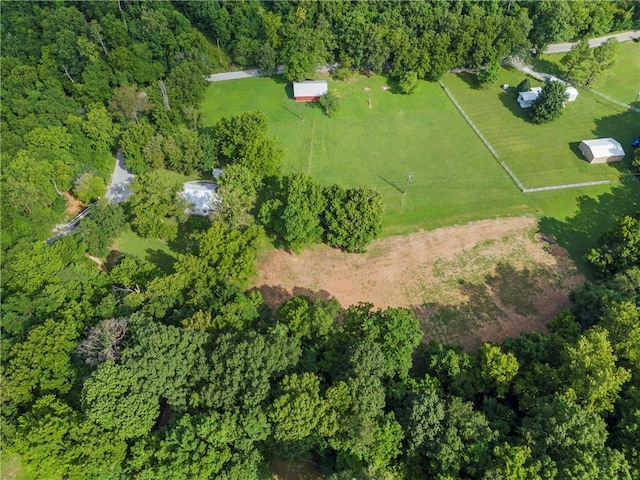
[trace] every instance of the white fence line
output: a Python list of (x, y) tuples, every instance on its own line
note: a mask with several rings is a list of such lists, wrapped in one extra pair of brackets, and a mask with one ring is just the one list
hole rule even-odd
[(637, 108), (608, 96), (605, 94), (596, 90), (594, 90), (586, 86), (582, 85), (581, 87), (590, 92), (601, 97), (610, 102), (627, 109), (640, 113), (640, 108)]
[(440, 85), (446, 94), (450, 99), (454, 105), (463, 116), (467, 122), (485, 145), (494, 157), (507, 173), (522, 192), (525, 192), (525, 187), (511, 170), (504, 162), (500, 160), (499, 155), (488, 141), (476, 126), (443, 83), (439, 81)]
[(554, 190), (593, 186), (613, 183), (609, 180), (605, 180), (564, 184), (529, 188), (525, 187), (519, 179), (506, 163), (500, 159), (499, 155), (473, 122), (443, 83), (439, 80), (439, 84), (457, 109), (488, 149), (494, 157), (518, 187), (522, 193), (531, 193)]
[(609, 180), (602, 180), (600, 181), (582, 182), (578, 183), (564, 184), (549, 186), (526, 188), (523, 191), (523, 193), (529, 193), (563, 189), (585, 187), (590, 186), (603, 185), (613, 183)]

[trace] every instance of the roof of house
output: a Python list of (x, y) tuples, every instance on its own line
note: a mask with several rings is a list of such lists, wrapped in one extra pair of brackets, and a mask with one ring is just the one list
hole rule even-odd
[(194, 181), (184, 183), (183, 188), (179, 195), (192, 207), (186, 211), (192, 214), (208, 214), (220, 204), (220, 198), (216, 191), (218, 186), (214, 182), (204, 180)]
[(320, 97), (328, 91), (328, 86), (326, 80), (317, 80), (315, 81), (293, 82), (293, 90), (294, 98), (301, 97)]
[(624, 150), (619, 142), (612, 138), (601, 138), (599, 139), (583, 140), (581, 143), (588, 146), (594, 158), (616, 156), (624, 156), (625, 154)]
[(519, 99), (526, 102), (530, 102), (534, 101), (538, 98), (539, 94), (538, 92), (528, 91), (524, 92), (520, 92), (519, 95)]

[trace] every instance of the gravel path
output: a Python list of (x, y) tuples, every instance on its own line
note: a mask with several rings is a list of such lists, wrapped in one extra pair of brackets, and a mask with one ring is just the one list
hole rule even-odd
[(124, 157), (122, 150), (118, 150), (116, 157), (115, 165), (110, 184), (105, 195), (105, 197), (112, 203), (121, 203), (127, 200), (132, 195), (129, 189), (129, 185), (133, 182), (134, 175), (125, 168)]
[[(609, 35), (588, 40), (591, 49), (600, 45), (610, 38), (617, 38), (620, 42), (625, 41), (634, 40), (640, 38), (640, 30), (633, 31), (629, 31), (617, 34)], [(544, 51), (543, 53), (555, 53), (568, 52), (576, 42), (572, 43), (561, 43), (549, 45)]]

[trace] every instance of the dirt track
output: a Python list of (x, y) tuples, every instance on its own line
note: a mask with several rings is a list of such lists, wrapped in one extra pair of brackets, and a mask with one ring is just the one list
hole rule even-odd
[(348, 254), (323, 246), (294, 254), (279, 250), (270, 251), (259, 265), (259, 275), (253, 285), (262, 292), (266, 302), (275, 307), (293, 295), (306, 295), (325, 298), (335, 297), (344, 307), (366, 301), (381, 309), (389, 306), (413, 308), (423, 324), (427, 338), (459, 342), (470, 348), (486, 340), (498, 341), (522, 331), (541, 331), (557, 311), (568, 306), (568, 291), (582, 280), (562, 249), (533, 238), (537, 223), (533, 217), (517, 217), (505, 219), (490, 220), (374, 241), (364, 255)]

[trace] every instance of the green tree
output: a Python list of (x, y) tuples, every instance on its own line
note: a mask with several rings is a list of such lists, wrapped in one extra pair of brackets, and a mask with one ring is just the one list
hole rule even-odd
[(144, 173), (148, 170), (148, 160), (144, 157), (145, 147), (154, 138), (155, 128), (149, 122), (144, 121), (129, 126), (123, 133), (120, 140), (121, 147), (125, 156), (125, 161), (127, 168), (131, 170), (136, 175)]
[(172, 182), (166, 177), (154, 172), (137, 176), (131, 187), (132, 195), (130, 201), (132, 219), (131, 226), (141, 236), (149, 238), (160, 238), (166, 240), (172, 240), (176, 238), (178, 231), (178, 223), (186, 221), (185, 204), (177, 195), (180, 186)]
[(499, 78), (500, 68), (500, 64), (497, 62), (491, 62), (483, 69), (479, 72), (478, 77), (478, 81), (481, 88), (488, 88), (495, 84)]
[(233, 163), (243, 165), (259, 177), (272, 176), (278, 173), (284, 154), (284, 149), (280, 143), (272, 139), (266, 137), (267, 129), (267, 118), (262, 112), (249, 112), (233, 117), (223, 118), (213, 127), (213, 132), (216, 143), (216, 152), (218, 161), (224, 164)]
[(119, 133), (119, 124), (114, 124), (106, 108), (101, 104), (93, 104), (89, 106), (86, 118), (82, 124), (82, 129), (87, 136), (91, 141), (93, 148), (98, 151), (110, 151)]
[(611, 344), (614, 350), (621, 360), (626, 363), (632, 373), (636, 372), (640, 372), (640, 307), (634, 302), (630, 300), (622, 302), (616, 302), (607, 306), (605, 311), (600, 320), (599, 325), (606, 329), (611, 340)]
[(274, 75), (277, 69), (277, 53), (273, 47), (268, 43), (264, 43), (258, 50), (256, 54), (256, 62), (258, 67), (264, 76), (269, 76)]
[(335, 111), (339, 108), (339, 98), (337, 94), (329, 90), (321, 96), (319, 102), (324, 111), (325, 115), (332, 116)]
[(56, 321), (49, 319), (42, 324), (32, 329), (25, 341), (14, 346), (9, 353), (9, 361), (4, 365), (5, 391), (4, 396), (16, 404), (23, 404), (47, 393), (66, 393), (71, 390), (76, 374), (71, 364), (71, 355), (77, 345), (78, 333), (78, 327), (73, 321)]
[(419, 83), (417, 73), (413, 71), (409, 71), (402, 74), (398, 82), (398, 86), (401, 93), (405, 94), (409, 94), (413, 93), (418, 89)]
[(122, 206), (118, 204), (110, 204), (102, 199), (91, 207), (91, 215), (84, 219), (81, 223), (77, 234), (86, 245), (88, 251), (92, 254), (101, 257), (106, 255), (113, 239), (123, 230), (126, 224), (126, 218)]
[(423, 337), (423, 333), (419, 323), (414, 314), (410, 310), (389, 308), (385, 310), (371, 311), (371, 304), (362, 304), (346, 309), (343, 320), (343, 329), (355, 336), (378, 344), (381, 348), (385, 363), (384, 372), (391, 377), (397, 375), (401, 378), (406, 378), (412, 365), (412, 356), (415, 349)]
[(640, 219), (630, 215), (626, 215), (617, 221), (615, 226), (601, 237), (598, 242), (598, 247), (590, 250), (585, 256), (588, 261), (600, 269), (601, 273), (611, 274), (640, 264)]
[(117, 438), (126, 439), (138, 437), (145, 435), (151, 430), (160, 412), (159, 401), (154, 394), (139, 383), (139, 377), (135, 371), (126, 366), (117, 364), (110, 360), (101, 364), (98, 368), (83, 385), (82, 394), (83, 410), (88, 418), (103, 428), (112, 432)]
[(518, 361), (513, 353), (504, 353), (499, 346), (484, 343), (480, 350), (480, 368), (481, 376), (488, 392), (494, 389), (498, 398), (503, 398), (509, 388), (510, 383), (517, 373), (519, 368)]
[(567, 396), (588, 410), (598, 413), (612, 410), (623, 384), (629, 380), (631, 376), (629, 371), (616, 365), (617, 357), (614, 353), (605, 330), (593, 328), (589, 330), (579, 338), (575, 346), (567, 344), (566, 351), (565, 376), (568, 387), (566, 391)]
[(304, 296), (296, 296), (282, 304), (277, 310), (277, 315), (278, 322), (285, 323), (293, 335), (308, 340), (312, 340), (328, 336), (332, 331), (335, 323), (341, 310), (339, 303), (334, 299), (327, 301), (320, 299), (312, 300), (308, 297)]
[(565, 54), (561, 60), (561, 63), (567, 67), (566, 78), (575, 78), (579, 80), (583, 80), (584, 70), (588, 63), (592, 57), (592, 52), (589, 46), (588, 38), (582, 38), (580, 41), (571, 47), (570, 51)]
[(86, 172), (75, 179), (74, 191), (78, 199), (86, 203), (88, 203), (101, 197), (106, 191), (106, 186), (103, 179), (91, 172)]
[(324, 225), (326, 241), (329, 245), (346, 250), (348, 252), (364, 252), (369, 243), (379, 235), (382, 229), (382, 219), (383, 205), (381, 195), (376, 191), (368, 187), (363, 187), (344, 189), (335, 185), (325, 189), (325, 196), (327, 200), (327, 205), (324, 215)]
[(282, 177), (277, 193), (277, 197), (270, 200), (261, 207), (261, 216), (264, 224), (268, 226), (280, 238), (284, 245), (295, 250), (299, 249), (322, 240), (323, 230), (321, 223), (321, 215), (325, 208), (326, 201), (320, 186), (314, 179), (302, 173), (298, 173)]
[(129, 470), (136, 473), (136, 478), (158, 478), (177, 480), (185, 478), (202, 479), (218, 478), (224, 465), (232, 459), (231, 443), (235, 438), (237, 427), (232, 416), (214, 413), (194, 416), (185, 414), (173, 424), (163, 429), (160, 439), (147, 439), (138, 441), (132, 448), (132, 457), (129, 463)]
[(226, 167), (223, 174), (218, 181), (219, 185), (217, 192), (220, 196), (221, 200), (220, 208), (215, 210), (212, 214), (213, 218), (218, 218), (236, 228), (241, 228), (252, 224), (254, 221), (253, 211), (257, 200), (258, 189), (262, 184), (259, 177), (246, 167), (242, 165), (233, 164)]
[(130, 324), (132, 345), (122, 351), (122, 364), (135, 373), (137, 383), (142, 390), (148, 392), (156, 399), (156, 404), (161, 397), (172, 408), (177, 410), (186, 409), (191, 389), (205, 374), (205, 359), (203, 346), (206, 340), (206, 335), (198, 331), (160, 324), (140, 316), (132, 316)]
[(502, 445), (498, 445), (493, 449), (494, 459), (493, 467), (485, 473), (484, 479), (488, 480), (492, 479), (515, 480), (543, 480), (539, 473), (540, 468), (539, 465), (530, 465), (531, 461), (531, 449), (526, 446), (514, 446), (504, 442)]
[(590, 85), (600, 79), (604, 73), (612, 68), (615, 64), (618, 52), (619, 52), (619, 41), (615, 38), (610, 38), (601, 45), (593, 49), (592, 59), (587, 63), (586, 72), (584, 76), (584, 81), (585, 85)]
[(36, 402), (29, 412), (20, 417), (18, 421), (18, 433), (14, 446), (20, 454), (21, 459), (38, 478), (49, 480), (64, 478), (71, 480), (80, 480), (88, 478), (104, 478), (108, 476), (118, 477), (122, 472), (121, 465), (125, 457), (127, 446), (125, 442), (112, 436), (100, 428), (94, 423), (83, 419), (80, 414), (52, 395), (45, 395)]
[(531, 114), (531, 118), (534, 123), (539, 124), (546, 123), (559, 117), (562, 113), (565, 101), (569, 98), (566, 92), (566, 87), (564, 83), (557, 81), (551, 81), (543, 87), (542, 91), (532, 106)]
[(243, 422), (253, 422), (249, 413), (255, 416), (255, 427), (249, 430), (255, 438), (266, 438), (268, 431), (268, 423), (261, 405), (269, 395), (273, 378), (297, 362), (301, 352), (300, 340), (289, 337), (285, 326), (281, 326), (264, 335), (253, 331), (219, 335), (215, 340), (211, 354), (207, 381), (203, 384), (201, 399), (205, 405), (219, 411), (238, 411), (247, 417)]
[(269, 408), (268, 415), (273, 427), (273, 437), (278, 446), (279, 454), (291, 459), (298, 459), (305, 455), (318, 441), (319, 437), (332, 435), (332, 428), (336, 420), (329, 415), (329, 405), (320, 397), (320, 379), (312, 373), (285, 375), (280, 384), (279, 393)]
[[(579, 406), (565, 397), (556, 395), (541, 402), (532, 410), (531, 415), (522, 421), (522, 435), (525, 442), (531, 448), (533, 461), (541, 466), (541, 472), (554, 472), (556, 478), (574, 478), (578, 479), (604, 478), (602, 468), (606, 466), (605, 460), (610, 451), (605, 445), (607, 434), (605, 422), (598, 414)], [(626, 478), (618, 476), (618, 471), (612, 478)]]
[(435, 441), (426, 444), (424, 462), (425, 471), (431, 476), (448, 475), (452, 477), (477, 476), (482, 472), (489, 458), (490, 444), (496, 438), (496, 433), (491, 429), (485, 416), (481, 413), (474, 410), (472, 404), (454, 396), (448, 403), (445, 412), (445, 416)]

